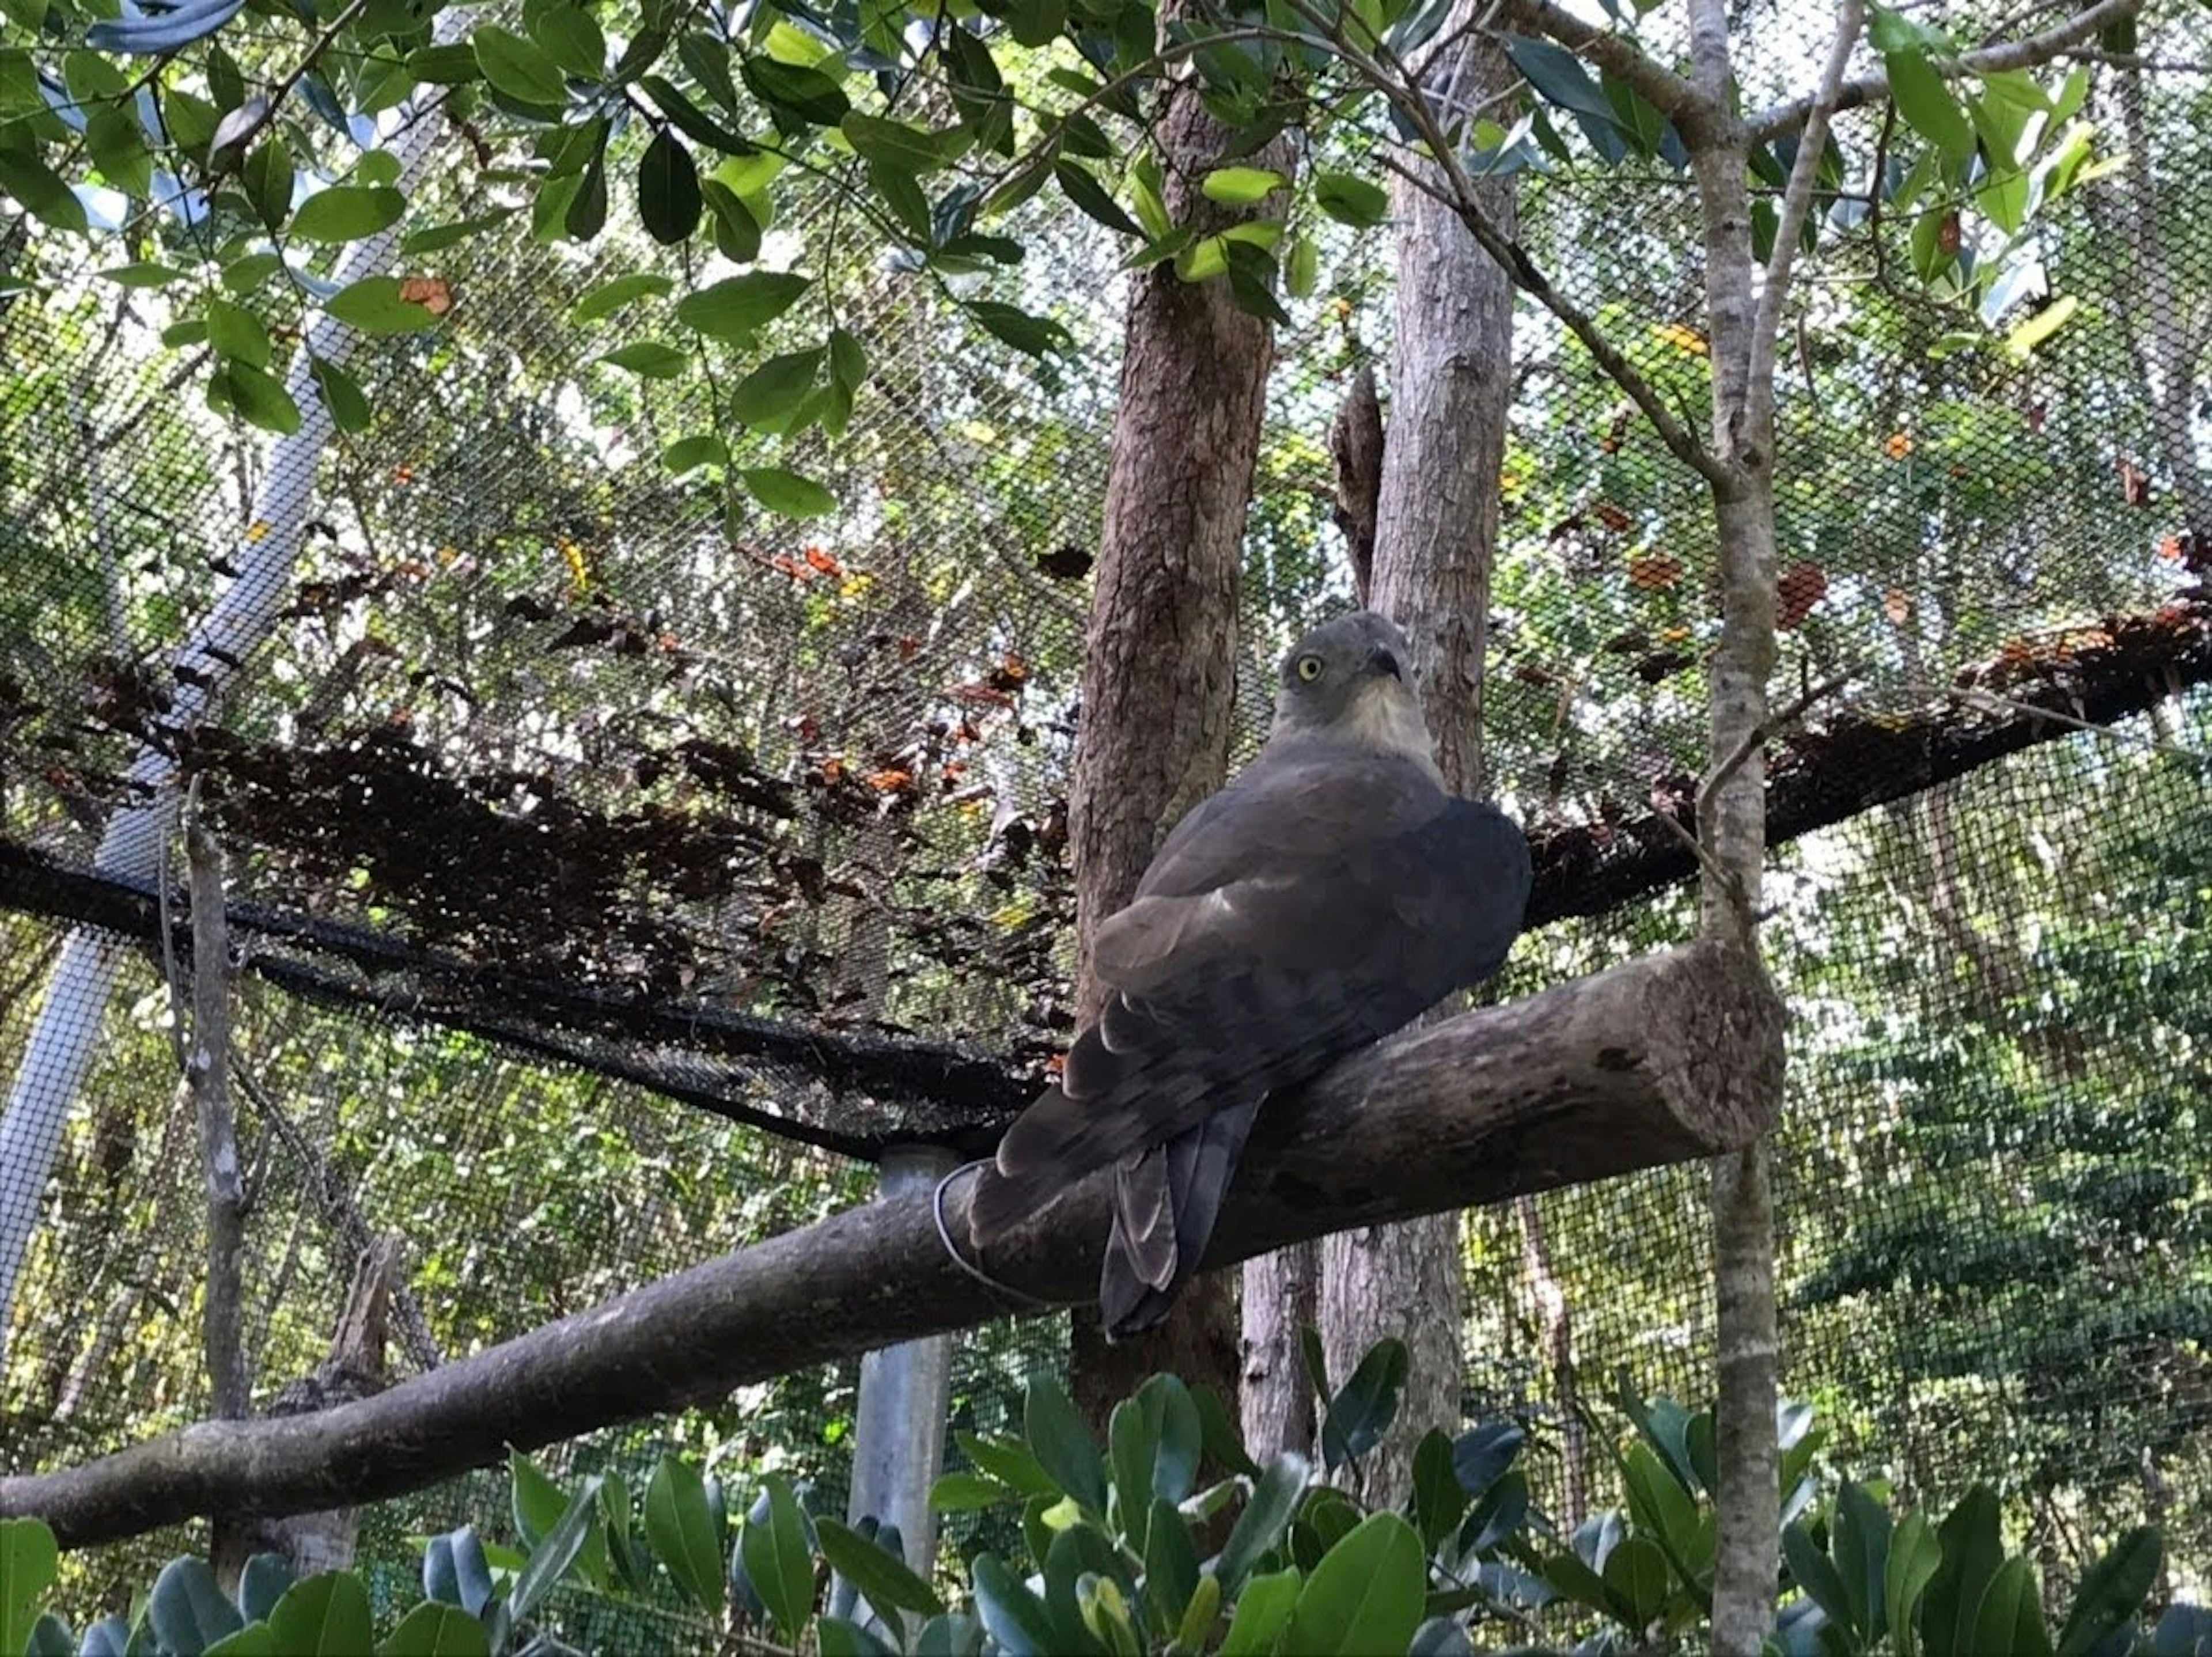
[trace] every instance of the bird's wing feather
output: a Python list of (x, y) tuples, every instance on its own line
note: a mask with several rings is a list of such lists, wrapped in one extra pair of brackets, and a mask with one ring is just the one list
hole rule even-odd
[(1518, 930), (1528, 885), (1528, 850), (1517, 828), (1491, 808), (1449, 798), (1418, 766), (1389, 756), (1359, 753), (1258, 763), (1177, 828), (1146, 876), (1137, 901), (1100, 929), (1091, 961), (1109, 995), (1102, 1017), (1072, 1047), (1060, 1081), (1009, 1129), (978, 1198), (978, 1225), (1015, 1217), (1045, 1191), (1121, 1157), (1170, 1142), (1217, 1113), (1249, 1105), (1406, 1023), (1449, 992), (1496, 969)]

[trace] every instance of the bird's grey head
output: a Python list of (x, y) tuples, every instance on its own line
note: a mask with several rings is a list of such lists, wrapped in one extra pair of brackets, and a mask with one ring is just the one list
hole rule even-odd
[(1363, 610), (1341, 616), (1310, 631), (1298, 640), (1283, 662), (1273, 737), (1319, 733), (1407, 755), (1433, 766), (1432, 747), (1411, 681), (1409, 645), (1400, 628), (1378, 613)]

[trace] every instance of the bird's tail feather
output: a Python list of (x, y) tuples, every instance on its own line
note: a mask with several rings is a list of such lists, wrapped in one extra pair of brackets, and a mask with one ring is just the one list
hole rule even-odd
[[(1194, 1272), (1206, 1247), (1258, 1108), (1256, 1101), (1222, 1112), (1121, 1168), (1118, 1175), (1115, 1221), (1102, 1269), (1100, 1299), (1103, 1322), (1109, 1338), (1123, 1338), (1154, 1326), (1164, 1318), (1176, 1294)], [(1158, 1178), (1164, 1173), (1171, 1235), (1152, 1225)]]

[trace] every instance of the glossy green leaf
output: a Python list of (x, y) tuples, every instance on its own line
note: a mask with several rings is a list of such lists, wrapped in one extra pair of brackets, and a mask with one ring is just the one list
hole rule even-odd
[[(106, 184), (137, 198), (144, 198), (151, 191), (153, 165), (143, 130), (134, 110), (113, 105), (93, 112), (83, 134), (86, 149)], [(259, 196), (247, 179), (248, 195), (258, 206)]]
[(1200, 1563), (1189, 1529), (1174, 1504), (1162, 1496), (1152, 1499), (1143, 1554), (1147, 1594), (1154, 1600), (1155, 1612), (1165, 1629), (1171, 1630), (1182, 1622), (1200, 1581)]
[(1499, 42), (1516, 69), (1546, 102), (1568, 113), (1608, 165), (1619, 162), (1627, 155), (1631, 144), (1613, 104), (1575, 54), (1548, 40), (1508, 34)]
[(2108, 1636), (2134, 1621), (2157, 1584), (2163, 1546), (2157, 1529), (2142, 1525), (2129, 1532), (2083, 1575), (2057, 1641), (2058, 1657), (2085, 1657)]
[(1228, 206), (1248, 206), (1255, 204), (1285, 185), (1283, 175), (1272, 170), (1245, 166), (1231, 166), (1212, 169), (1200, 181), (1200, 191), (1207, 199)]
[(1140, 237), (1145, 234), (1142, 228), (1119, 204), (1098, 178), (1079, 162), (1062, 158), (1054, 165), (1054, 177), (1070, 201), (1086, 215), (1111, 229), (1133, 237)]
[(672, 1454), (662, 1456), (647, 1484), (642, 1520), (645, 1539), (687, 1599), (712, 1615), (720, 1614), (726, 1588), (723, 1539), (709, 1509), (703, 1475), (694, 1463)]
[[(1025, 1445), (1016, 1439), (960, 1432), (955, 1437), (962, 1449), (983, 1473), (1025, 1496), (1059, 1495), (1059, 1487)], [(1006, 1491), (995, 1490), (990, 1500), (1003, 1500)], [(835, 367), (836, 335), (833, 334), (832, 352)]]
[(515, 209), (503, 209), (462, 221), (427, 227), (407, 234), (401, 241), (401, 252), (409, 255), (422, 255), (438, 252), (495, 228), (511, 216)]
[(1923, 50), (1887, 52), (1884, 59), (1893, 102), (1905, 121), (1936, 147), (1948, 166), (1955, 171), (1962, 169), (1976, 152), (1976, 136), (1971, 122), (1951, 90)]
[(325, 301), (325, 308), (330, 315), (368, 335), (393, 335), (422, 331), (437, 325), (440, 317), (425, 305), (404, 297), (402, 279), (391, 276), (372, 276), (356, 281)]
[(921, 1617), (937, 1616), (945, 1609), (940, 1598), (924, 1579), (879, 1543), (831, 1520), (820, 1517), (814, 1523), (822, 1553), (835, 1571), (856, 1587), (875, 1611), (908, 1611)]
[(1279, 1544), (1306, 1487), (1310, 1469), (1304, 1458), (1287, 1452), (1275, 1459), (1257, 1480), (1215, 1563), (1215, 1573), (1221, 1580), (1224, 1593), (1233, 1598), (1260, 1558)]
[(687, 240), (698, 224), (703, 204), (698, 173), (690, 152), (671, 130), (664, 128), (656, 132), (640, 161), (638, 177), (639, 217), (650, 236), (665, 246)]
[(663, 464), (672, 475), (682, 476), (703, 465), (726, 464), (728, 458), (727, 447), (722, 438), (716, 434), (709, 433), (696, 434), (672, 443), (663, 450), (660, 458)]
[(745, 424), (775, 431), (787, 430), (817, 384), (825, 354), (822, 347), (771, 356), (750, 371), (731, 391), (728, 402), (730, 416)]
[(754, 94), (783, 115), (815, 126), (838, 125), (851, 106), (838, 82), (816, 69), (782, 63), (760, 54), (747, 54), (739, 60), (739, 75)]
[[(272, 1633), (265, 1623), (246, 1624), (235, 1631), (204, 1647), (205, 1657), (280, 1657)], [(291, 1657), (291, 1654), (286, 1651), (281, 1657)]]
[(377, 1657), (489, 1657), (490, 1649), (485, 1627), (480, 1620), (452, 1605), (425, 1601), (409, 1611), (377, 1649)]
[(1030, 355), (1042, 356), (1071, 348), (1073, 342), (1066, 329), (1056, 321), (1029, 313), (1015, 307), (997, 301), (971, 300), (963, 308), (987, 331), (1004, 343)]
[(1783, 1556), (1796, 1584), (1809, 1595), (1835, 1625), (1861, 1634), (1863, 1627), (1856, 1615), (1841, 1575), (1802, 1525), (1794, 1523), (1785, 1527), (1782, 1533)]
[(494, 88), (526, 105), (557, 107), (566, 102), (566, 83), (560, 65), (538, 46), (510, 30), (494, 24), (478, 24), (471, 36), (472, 47), (483, 76)]
[(1883, 1595), (1886, 1615), (1900, 1657), (1916, 1657), (1921, 1648), (1919, 1635), (1922, 1598), (1941, 1564), (1942, 1547), (1933, 1527), (1923, 1514), (1912, 1513), (1898, 1524), (1892, 1533), (1883, 1577)]
[(1314, 179), (1315, 203), (1327, 215), (1354, 227), (1365, 228), (1378, 224), (1389, 215), (1389, 193), (1381, 186), (1349, 173), (1317, 168)]
[(1942, 1559), (1928, 1587), (1922, 1622), (1924, 1648), (1930, 1657), (1972, 1657), (1979, 1649), (1976, 1643), (1980, 1603), (2003, 1559), (1999, 1502), (1993, 1490), (1984, 1483), (1972, 1487), (1937, 1528)]
[[(763, 1481), (769, 1510), (759, 1521), (748, 1520), (740, 1536), (741, 1556), (752, 1584), (787, 1644), (795, 1644), (812, 1611), (814, 1568), (804, 1519), (787, 1481), (772, 1474)], [(744, 473), (749, 489), (760, 495), (753, 482), (757, 473)]]
[(1438, 1429), (1431, 1428), (1415, 1447), (1412, 1471), (1413, 1513), (1425, 1547), (1432, 1550), (1456, 1529), (1469, 1502), (1455, 1475), (1451, 1441)]
[(1361, 1456), (1378, 1443), (1395, 1418), (1411, 1363), (1406, 1344), (1395, 1338), (1385, 1338), (1365, 1352), (1352, 1375), (1329, 1402), (1322, 1424), (1321, 1441), (1325, 1465), (1332, 1471)]
[(1245, 1448), (1237, 1427), (1218, 1394), (1212, 1387), (1201, 1385), (1188, 1388), (1199, 1418), (1201, 1446), (1205, 1454), (1229, 1472), (1255, 1479), (1261, 1476), (1261, 1470)]
[(0, 1651), (16, 1653), (25, 1650), (45, 1596), (58, 1575), (58, 1548), (52, 1528), (41, 1519), (22, 1518), (0, 1520)]
[(1632, 1443), (1623, 1458), (1623, 1476), (1630, 1499), (1631, 1515), (1639, 1528), (1645, 1530), (1678, 1552), (1685, 1552), (1698, 1523), (1697, 1508), (1674, 1473), (1647, 1443)]
[(88, 222), (82, 205), (70, 186), (33, 151), (0, 148), (0, 191), (13, 198), (34, 217), (61, 230), (84, 232)]
[(2054, 300), (2014, 327), (2008, 334), (2005, 342), (2006, 351), (2015, 357), (2026, 357), (2051, 337), (2072, 318), (2080, 308), (2079, 296), (2069, 294)]
[(464, 42), (421, 46), (410, 52), (406, 61), (409, 70), (418, 82), (429, 85), (462, 85), (482, 78), (483, 73), (472, 46)]
[(1318, 245), (1310, 235), (1300, 234), (1293, 240), (1285, 269), (1285, 288), (1292, 296), (1301, 298), (1310, 297), (1318, 285), (1319, 267)]
[(1321, 1657), (1404, 1651), (1421, 1618), (1426, 1581), (1425, 1554), (1417, 1533), (1397, 1514), (1371, 1514), (1331, 1548), (1302, 1587), (1283, 1642), (1285, 1649)]
[(71, 1634), (67, 1624), (56, 1614), (46, 1612), (39, 1615), (32, 1625), (24, 1647), (25, 1657), (82, 1657), (86, 1648), (81, 1648)]
[(824, 1615), (815, 1624), (817, 1648), (820, 1657), (896, 1657), (896, 1648), (888, 1644), (867, 1627), (848, 1619)]
[(490, 1642), (496, 1648), (503, 1648), (514, 1629), (534, 1618), (540, 1605), (571, 1570), (598, 1529), (597, 1508), (600, 1479), (588, 1477), (568, 1500), (559, 1518), (529, 1553), (507, 1594), (491, 1607)]
[(292, 235), (304, 240), (338, 244), (372, 236), (395, 223), (405, 211), (405, 198), (398, 190), (386, 186), (337, 185), (312, 195), (301, 204), (293, 219)]
[(187, 273), (173, 266), (153, 262), (140, 262), (103, 270), (96, 273), (99, 276), (127, 288), (158, 288), (184, 277)]
[(267, 1621), (278, 1603), (296, 1581), (290, 1566), (281, 1554), (264, 1552), (251, 1556), (241, 1573), (236, 1599), (242, 1615), (247, 1622)]
[(1219, 1649), (1221, 1657), (1267, 1657), (1276, 1651), (1298, 1600), (1304, 1577), (1295, 1568), (1252, 1578), (1237, 1597), (1234, 1613)]
[(520, 1451), (509, 1449), (510, 1496), (513, 1517), (526, 1547), (536, 1547), (559, 1521), (568, 1504), (568, 1496), (556, 1482)]
[(985, 1553), (977, 1555), (972, 1566), (975, 1606), (984, 1626), (1006, 1657), (1056, 1657), (1062, 1647), (1043, 1603), (993, 1555)]
[(1887, 1632), (1887, 1620), (1884, 1599), (1884, 1584), (1893, 1529), (1888, 1512), (1862, 1484), (1848, 1480), (1838, 1493), (1831, 1522), (1830, 1551), (1850, 1607), (1849, 1622), (1870, 1645), (1880, 1641)]
[(1656, 1619), (1666, 1607), (1673, 1579), (1667, 1557), (1656, 1543), (1645, 1537), (1631, 1535), (1608, 1553), (1600, 1576), (1629, 1614), (1624, 1619), (1631, 1628), (1643, 1628)]
[(711, 338), (741, 342), (793, 306), (811, 286), (808, 278), (792, 272), (754, 272), (723, 280), (686, 295), (676, 307), (677, 320)]
[(701, 180), (702, 199), (710, 220), (717, 250), (734, 263), (749, 264), (759, 257), (763, 224), (746, 201), (714, 176)]
[(243, 361), (231, 360), (222, 361), (209, 385), (210, 405), (234, 410), (250, 424), (286, 436), (300, 428), (301, 413), (282, 382), (264, 370)]
[(1015, 1498), (1015, 1492), (993, 1478), (975, 1473), (957, 1472), (940, 1476), (933, 1485), (928, 1501), (933, 1510), (943, 1514), (977, 1511)]
[(220, 355), (264, 369), (270, 361), (274, 346), (264, 327), (250, 311), (228, 300), (211, 296), (206, 302), (204, 313), (207, 324), (209, 343)]
[(1969, 1650), (1980, 1653), (2004, 1653), (2008, 1657), (2051, 1657), (2053, 1648), (2041, 1609), (2039, 1587), (2029, 1559), (2017, 1556), (2006, 1559), (1992, 1576), (1984, 1593)]
[(358, 382), (341, 367), (325, 359), (310, 357), (310, 372), (338, 430), (355, 434), (368, 428), (372, 421), (372, 410)]
[(526, 26), (530, 39), (561, 70), (586, 80), (596, 80), (605, 73), (606, 41), (598, 22), (588, 9), (562, 0), (525, 7)]
[(1106, 1472), (1098, 1444), (1057, 1379), (1042, 1374), (1031, 1376), (1024, 1391), (1024, 1435), (1033, 1454), (1062, 1490), (1093, 1515), (1103, 1515), (1106, 1509)]
[(671, 291), (673, 284), (667, 276), (656, 272), (635, 272), (605, 282), (586, 291), (570, 309), (570, 319), (580, 325), (608, 316), (638, 300), (663, 295)]
[(374, 1621), (368, 1591), (362, 1580), (350, 1570), (313, 1575), (294, 1584), (283, 1593), (267, 1619), (272, 1648), (290, 1657), (368, 1657), (374, 1647)]
[(909, 124), (851, 110), (842, 119), (841, 130), (856, 155), (910, 175), (926, 174), (944, 167), (946, 157), (936, 134)]
[(158, 1641), (175, 1657), (201, 1657), (210, 1645), (240, 1630), (244, 1621), (227, 1595), (223, 1593), (210, 1566), (204, 1560), (185, 1557), (172, 1559), (158, 1575), (147, 1601), (146, 1618)]

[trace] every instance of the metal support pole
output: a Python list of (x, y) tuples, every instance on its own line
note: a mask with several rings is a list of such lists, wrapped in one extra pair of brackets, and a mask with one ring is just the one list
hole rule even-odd
[[(861, 1358), (848, 1516), (852, 1524), (872, 1515), (883, 1526), (896, 1526), (905, 1562), (927, 1579), (933, 1569), (935, 1551), (935, 1525), (927, 1494), (941, 1471), (950, 1399), (951, 1337), (938, 1336), (871, 1350)], [(900, 1147), (887, 1153), (879, 1162), (879, 1196), (886, 1199), (930, 1191), (960, 1160), (948, 1150), (935, 1147)], [(834, 1586), (830, 1602), (833, 1613), (865, 1621), (872, 1615), (852, 1585), (840, 1577)]]

